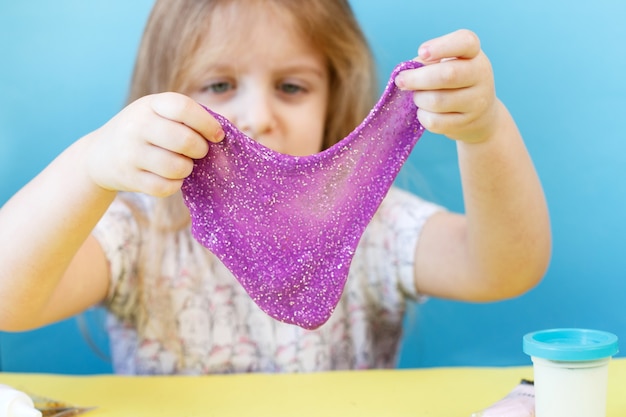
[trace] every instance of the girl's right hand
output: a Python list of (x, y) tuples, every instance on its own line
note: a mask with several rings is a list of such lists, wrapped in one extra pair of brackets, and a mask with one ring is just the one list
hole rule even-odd
[(224, 133), (219, 123), (200, 105), (190, 98), (181, 94), (168, 92), (146, 96), (130, 104), (103, 126), (85, 137), (90, 143), (86, 162), (88, 174), (96, 184), (106, 190), (140, 192), (159, 197), (171, 195), (180, 189), (183, 181), (193, 170), (193, 160), (203, 158), (208, 152), (208, 141), (218, 142), (223, 139)]

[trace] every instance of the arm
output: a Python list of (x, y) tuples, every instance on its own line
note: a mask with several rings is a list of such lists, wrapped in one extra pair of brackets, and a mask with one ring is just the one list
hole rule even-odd
[(541, 280), (549, 263), (551, 248), (551, 236), (548, 211), (542, 188), (529, 155), (514, 121), (505, 107), (496, 97), (491, 67), (487, 58), (481, 50), (479, 41), (473, 33), (463, 30), (427, 42), (421, 46), (419, 59), (426, 65), (420, 69), (403, 72), (395, 81), (401, 88), (414, 90), (419, 120), (430, 131), (443, 134), (456, 141), (465, 203), (465, 215), (445, 213), (435, 215), (425, 224), (416, 252), (415, 282), (418, 288), (423, 294), (468, 301), (490, 301), (516, 296), (530, 289)]
[(0, 266), (0, 329), (12, 331), (23, 330), (47, 324), (72, 315), (102, 300), (108, 290), (109, 272), (104, 253), (90, 233), (116, 196), (116, 192), (121, 190), (142, 192), (157, 196), (167, 196), (177, 191), (193, 166), (193, 159), (203, 157), (208, 150), (207, 138), (218, 142), (223, 136), (219, 124), (193, 100), (178, 94), (167, 93), (142, 98), (127, 107), (102, 127), (77, 141), (53, 161), (49, 166), (7, 202), (0, 210)]

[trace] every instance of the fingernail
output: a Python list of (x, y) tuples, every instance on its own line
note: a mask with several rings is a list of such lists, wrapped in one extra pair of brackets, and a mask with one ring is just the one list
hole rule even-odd
[(225, 135), (225, 133), (223, 129), (222, 128), (218, 128), (214, 135), (215, 142), (219, 142), (223, 140)]
[(426, 60), (429, 58), (430, 58), (431, 54), (429, 48), (426, 46), (421, 46), (418, 50), (418, 55), (421, 59)]
[(401, 74), (398, 74), (395, 79), (394, 81), (397, 87), (401, 89), (404, 88), (405, 84), (405, 82)]

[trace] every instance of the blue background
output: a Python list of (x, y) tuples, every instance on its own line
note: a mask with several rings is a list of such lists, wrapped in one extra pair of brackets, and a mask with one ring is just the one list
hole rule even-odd
[[(470, 304), (433, 299), (424, 304), (412, 306), (406, 319), (407, 332), (401, 355), (400, 367), (530, 364), (529, 358), (521, 350), (521, 337), (529, 331), (554, 327), (587, 327), (615, 332), (626, 349), (626, 139), (622, 124), (626, 117), (626, 5), (622, 0), (564, 1), (527, 0), (523, 2), (444, 0), (416, 2), (412, 0), (351, 1), (373, 47), (379, 64), (381, 87), (395, 63), (412, 58), (421, 42), (465, 26), (478, 34), (495, 70), (498, 95), (514, 114), (543, 182), (550, 208), (554, 240), (553, 261), (543, 282), (528, 293), (513, 300), (486, 304)], [(123, 106), (134, 56), (152, 0), (85, 2), (77, 0), (42, 0), (35, 3), (0, 0), (0, 205), (73, 141), (104, 123)], [(102, 311), (95, 309), (81, 316), (28, 333), (0, 333), (0, 370), (75, 373), (111, 372), (110, 364), (90, 343), (107, 353), (107, 340), (102, 328)], [(397, 184), (454, 210), (463, 210), (454, 142), (428, 133), (419, 141)], [(78, 326), (86, 322), (90, 338), (84, 337)], [(45, 201), (40, 215), (45, 216)]]

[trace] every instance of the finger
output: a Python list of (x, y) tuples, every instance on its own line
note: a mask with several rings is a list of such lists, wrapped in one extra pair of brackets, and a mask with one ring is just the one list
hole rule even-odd
[(151, 106), (154, 112), (160, 116), (170, 120), (182, 123), (195, 130), (205, 138), (213, 142), (218, 142), (223, 139), (224, 133), (218, 121), (212, 116), (199, 104), (190, 98), (181, 94), (168, 92), (168, 93), (155, 94), (151, 98)]
[(185, 178), (190, 175), (194, 166), (193, 160), (177, 153), (169, 151), (160, 147), (154, 146), (146, 146), (142, 151), (141, 156), (137, 162), (137, 168), (142, 171), (153, 173), (165, 179), (172, 180), (180, 180)]
[(470, 59), (476, 57), (481, 50), (480, 41), (476, 34), (466, 29), (462, 29), (425, 42), (418, 48), (418, 60), (423, 63), (427, 63), (439, 62), (443, 59), (456, 58)]
[(421, 108), (418, 108), (417, 115), (418, 119), (423, 127), (432, 133), (445, 135), (454, 139), (456, 133), (461, 130), (467, 121), (467, 119), (465, 115), (461, 113), (445, 113), (431, 112)]
[(416, 69), (406, 70), (401, 72), (396, 76), (395, 83), (399, 88), (407, 90), (427, 90), (450, 89), (456, 89), (468, 87), (474, 84), (478, 81), (477, 67), (472, 62), (465, 60), (450, 60), (434, 65), (424, 66)]
[(159, 119), (156, 123), (152, 123), (148, 129), (142, 133), (149, 144), (180, 154), (189, 158), (197, 159), (201, 159), (207, 154), (209, 145), (206, 140), (201, 134), (184, 124), (172, 122), (170, 119)]
[(158, 197), (165, 197), (173, 194), (182, 188), (183, 180), (181, 179), (167, 179), (148, 171), (141, 171), (136, 174), (135, 181), (135, 187), (128, 191), (139, 192)]
[(426, 111), (434, 113), (467, 113), (475, 111), (477, 105), (475, 94), (469, 89), (463, 89), (428, 91), (419, 91), (414, 94), (413, 100), (417, 107)]

